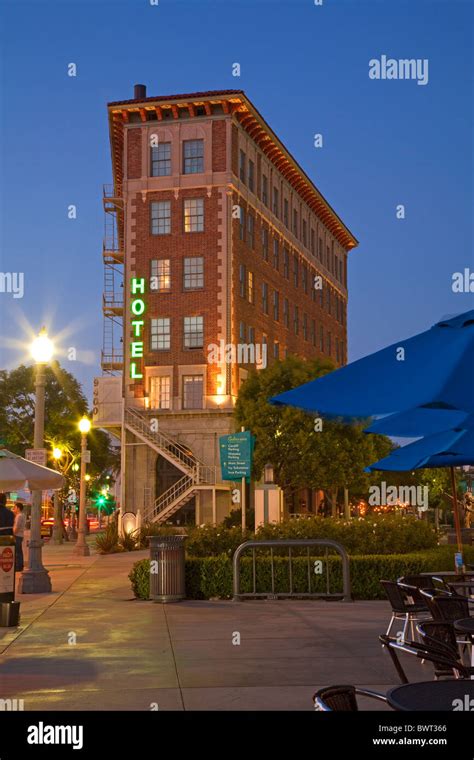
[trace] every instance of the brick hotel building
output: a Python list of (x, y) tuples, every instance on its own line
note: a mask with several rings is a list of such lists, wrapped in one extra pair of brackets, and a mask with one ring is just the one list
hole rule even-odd
[[(115, 433), (122, 441), (122, 509), (159, 521), (191, 517), (198, 523), (220, 521), (230, 509), (230, 484), (220, 481), (218, 436), (234, 431), (233, 409), (240, 385), (263, 354), (269, 364), (292, 353), (305, 358), (330, 357), (337, 367), (347, 362), (347, 256), (357, 241), (241, 89), (147, 98), (145, 86), (136, 85), (133, 99), (110, 103), (108, 109), (114, 186), (104, 188), (105, 217), (102, 375), (94, 384), (94, 423)], [(209, 362), (211, 346), (247, 346), (228, 363), (223, 350)], [(259, 348), (254, 356), (248, 346)]]

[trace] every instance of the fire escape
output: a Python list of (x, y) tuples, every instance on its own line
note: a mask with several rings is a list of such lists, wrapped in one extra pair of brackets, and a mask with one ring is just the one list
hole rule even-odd
[(123, 286), (124, 274), (124, 236), (123, 199), (116, 196), (113, 185), (104, 185), (103, 192), (104, 218), (104, 230), (103, 251), (104, 273), (103, 308), (104, 321), (103, 326), (103, 345), (101, 357), (101, 364), (103, 372), (114, 375), (123, 371), (123, 324), (124, 302)]

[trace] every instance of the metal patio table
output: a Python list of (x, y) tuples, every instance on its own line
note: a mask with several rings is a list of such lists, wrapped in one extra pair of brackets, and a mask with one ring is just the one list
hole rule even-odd
[[(469, 679), (454, 679), (442, 681), (415, 682), (394, 687), (387, 692), (387, 701), (392, 708), (398, 711), (450, 711), (470, 709), (471, 700), (474, 700), (474, 681)], [(459, 704), (455, 704), (455, 700), (460, 700)]]

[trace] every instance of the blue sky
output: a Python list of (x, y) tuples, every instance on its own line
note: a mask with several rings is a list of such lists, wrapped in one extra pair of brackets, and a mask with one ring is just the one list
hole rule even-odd
[[(21, 300), (0, 292), (0, 367), (14, 367), (25, 355), (12, 341), (25, 341), (25, 324), (37, 329), (46, 321), (52, 334), (61, 334), (60, 346), (77, 348), (78, 362), (62, 361), (82, 382), (90, 397), (93, 375), (100, 374), (103, 213), (101, 198), (102, 184), (111, 182), (106, 102), (132, 97), (134, 82), (147, 83), (149, 96), (230, 87), (244, 90), (361, 243), (349, 258), (349, 357), (350, 361), (425, 328), (444, 315), (472, 308), (473, 295), (452, 293), (452, 272), (474, 267), (472, 218), (473, 198), (473, 3), (469, 0), (324, 0), (320, 7), (311, 0), (270, 1), (159, 0), (158, 7), (145, 0), (74, 0), (22, 2), (0, 0), (0, 271), (25, 273), (25, 294)], [(426, 87), (411, 81), (369, 79), (369, 60), (384, 54), (395, 59), (412, 58), (429, 60), (429, 81)], [(313, 147), (313, 134), (323, 133), (323, 149)], [(78, 219), (69, 221), (66, 207), (76, 204)], [(396, 219), (396, 204), (405, 204), (406, 219)], [(67, 64), (77, 64), (77, 78), (67, 77)], [(232, 77), (232, 63), (241, 63), (241, 78)]]

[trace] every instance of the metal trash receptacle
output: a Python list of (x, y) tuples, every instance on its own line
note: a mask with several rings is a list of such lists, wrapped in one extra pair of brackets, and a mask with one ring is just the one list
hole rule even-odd
[(10, 601), (12, 602), (6, 602), (0, 603), (0, 627), (16, 627), (19, 625), (20, 609), (20, 602)]
[(150, 536), (150, 599), (157, 602), (167, 603), (180, 601), (185, 598), (185, 554), (184, 543), (187, 536), (181, 535), (173, 535), (171, 536)]

